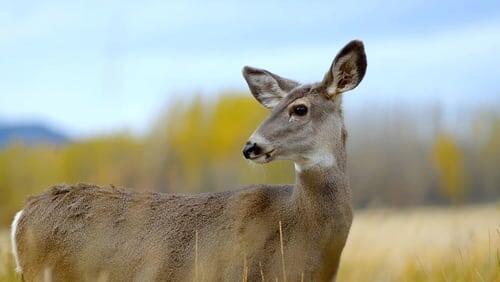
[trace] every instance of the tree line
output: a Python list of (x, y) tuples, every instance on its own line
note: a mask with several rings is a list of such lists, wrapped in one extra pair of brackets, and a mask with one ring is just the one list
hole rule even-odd
[[(264, 167), (250, 163), (241, 157), (241, 148), (249, 136), (267, 114), (247, 93), (223, 93), (214, 100), (205, 100), (200, 97), (187, 101), (173, 102), (156, 121), (149, 133), (139, 137), (124, 133), (117, 133), (78, 140), (62, 145), (39, 144), (33, 147), (14, 142), (0, 150), (0, 224), (5, 226), (10, 222), (13, 215), (22, 205), (26, 197), (43, 191), (52, 184), (63, 183), (90, 182), (103, 185), (110, 184), (143, 190), (187, 193), (221, 191), (253, 183), (290, 183), (294, 181), (293, 165), (286, 162), (274, 162)], [(458, 204), (497, 200), (500, 194), (500, 117), (495, 111), (482, 110), (470, 117), (468, 122), (458, 130), (451, 130), (444, 125), (439, 107), (422, 109), (415, 112), (408, 111), (404, 108), (392, 109), (382, 106), (374, 107), (371, 103), (369, 107), (347, 115), (348, 143), (348, 167), (355, 206), (359, 208), (374, 206), (396, 206), (400, 207), (431, 204)]]

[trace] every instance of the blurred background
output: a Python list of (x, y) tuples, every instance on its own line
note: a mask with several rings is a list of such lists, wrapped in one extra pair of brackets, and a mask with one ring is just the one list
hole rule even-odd
[(354, 206), (361, 214), (388, 209), (397, 215), (403, 209), (419, 210), (419, 206), (439, 206), (447, 210), (475, 207), (479, 218), (491, 217), (490, 226), (481, 233), (489, 238), (490, 265), (500, 234), (498, 200), (500, 196), (500, 54), (500, 1), (313, 1), (248, 1), (244, 2), (224, 1), (16, 1), (2, 2), (0, 10), (0, 187), (0, 226), (6, 227), (27, 196), (44, 191), (50, 184), (84, 182), (119, 185), (141, 190), (188, 193), (226, 190), (252, 183), (290, 183), (294, 181), (292, 164), (278, 162), (263, 166), (253, 165), (243, 159), (240, 148), (267, 113), (251, 96), (241, 75), (243, 65), (265, 68), (282, 76), (304, 82), (320, 81), (338, 50), (351, 39), (364, 40), (368, 60), (367, 75), (358, 88), (343, 97), (348, 133), (348, 162)]

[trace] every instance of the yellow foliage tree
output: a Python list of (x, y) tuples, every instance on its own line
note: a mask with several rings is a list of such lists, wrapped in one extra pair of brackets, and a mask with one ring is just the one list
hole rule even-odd
[(462, 202), (464, 197), (464, 175), (463, 156), (453, 137), (446, 135), (439, 135), (436, 139), (432, 150), (432, 154), (434, 163), (439, 175), (440, 183), (442, 190), (442, 192), (451, 202), (456, 204)]

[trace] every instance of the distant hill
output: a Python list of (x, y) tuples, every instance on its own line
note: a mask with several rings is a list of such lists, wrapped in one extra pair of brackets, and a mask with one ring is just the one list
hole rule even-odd
[(12, 142), (19, 142), (28, 145), (34, 145), (42, 143), (45, 144), (57, 144), (55, 145), (63, 144), (69, 141), (69, 138), (64, 134), (41, 124), (14, 124), (8, 125), (4, 124), (0, 124), (0, 147), (6, 146), (8, 144)]

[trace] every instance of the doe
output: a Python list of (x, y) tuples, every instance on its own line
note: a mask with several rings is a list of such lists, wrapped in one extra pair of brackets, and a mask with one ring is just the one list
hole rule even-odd
[(350, 189), (346, 172), (346, 133), (341, 106), (341, 93), (355, 88), (363, 79), (367, 65), (364, 47), (361, 41), (354, 40), (341, 49), (321, 82), (306, 84), (283, 78), (266, 70), (249, 67), (243, 67), (243, 75), (254, 97), (271, 112), (245, 144), (243, 151), (244, 157), (258, 163), (266, 163), (280, 159), (295, 162), (296, 182), (292, 185), (254, 185), (233, 191), (188, 195), (133, 192), (114, 187), (108, 188), (85, 184), (53, 186), (49, 191), (29, 199), (22, 210), (17, 213), (13, 222), (11, 237), (17, 270), (26, 282), (49, 278), (54, 281), (93, 281), (99, 279), (114, 281), (190, 281), (285, 280), (328, 281), (335, 279), (340, 259), (352, 221)]

